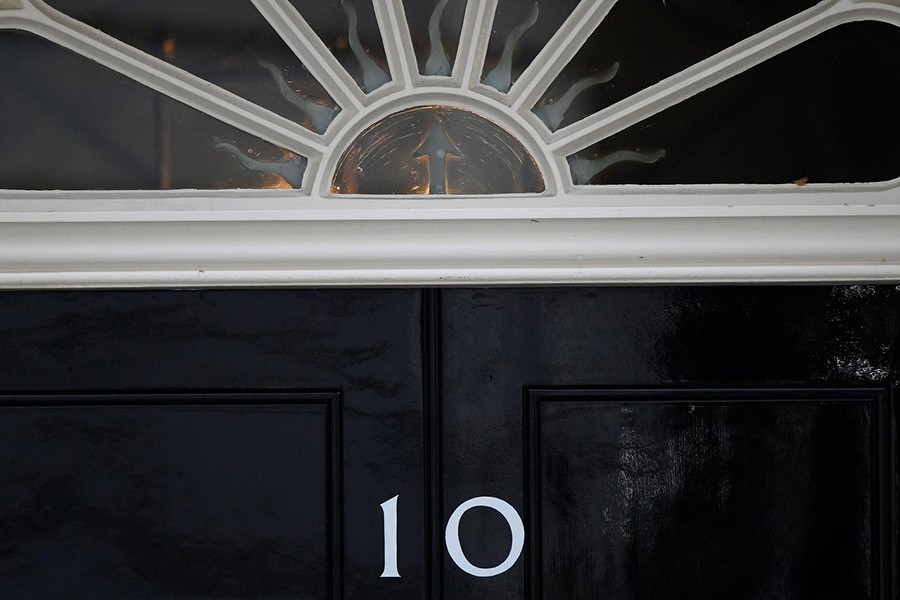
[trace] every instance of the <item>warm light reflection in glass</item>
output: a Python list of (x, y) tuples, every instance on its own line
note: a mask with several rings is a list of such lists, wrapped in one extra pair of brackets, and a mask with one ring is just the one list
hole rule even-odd
[(497, 125), (470, 111), (444, 106), (420, 106), (396, 113), (371, 126), (356, 138), (341, 158), (332, 181), (332, 192), (338, 194), (427, 195), (467, 195), (537, 193), (544, 191), (543, 178), (532, 156), (519, 141)]
[(282, 177), (275, 175), (267, 175), (264, 179), (264, 183), (262, 184), (261, 189), (283, 189), (287, 190), (294, 189), (292, 185)]

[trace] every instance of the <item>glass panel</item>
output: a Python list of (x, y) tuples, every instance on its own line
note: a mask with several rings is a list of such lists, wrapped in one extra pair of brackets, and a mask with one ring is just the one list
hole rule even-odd
[(494, 22), (493, 29), (482, 75), (482, 82), (503, 92), (507, 92), (525, 68), (527, 68), (561, 26), (578, 4), (578, 0), (556, 0), (552, 2), (533, 0), (500, 0)]
[(0, 166), (0, 188), (48, 190), (197, 188), (195, 189), (299, 187), (307, 161), (166, 97), (100, 65), (29, 34), (0, 31), (0, 120), (0, 147), (5, 148)]
[(156, 0), (152, 2), (135, 2), (131, 0), (49, 0), (49, 4), (71, 16), (87, 23), (137, 48), (164, 60), (281, 115), (300, 123), (317, 132), (324, 132), (336, 112), (336, 104), (314, 78), (306, 71), (292, 52), (248, 0), (232, 0), (225, 2), (214, 0)]
[(354, 78), (364, 91), (371, 92), (391, 80), (381, 35), (375, 15), (373, 3), (369, 0), (290, 0), (290, 2), (316, 32), (344, 67)]
[(332, 184), (332, 192), (340, 194), (381, 194), (398, 195), (413, 194), (426, 195), (538, 193), (544, 190), (543, 178), (534, 160), (521, 143), (500, 127), (469, 111), (444, 106), (423, 106), (406, 110), (390, 116), (370, 127), (356, 139), (340, 160)]
[(450, 76), (455, 59), (466, 5), (466, 0), (404, 0), (404, 6), (417, 58), (420, 74), (432, 76)]
[(867, 22), (841, 26), (613, 136), (569, 158), (576, 184), (601, 184), (798, 183), (845, 183), (888, 180), (900, 176), (900, 111), (900, 28), (881, 23)]
[[(539, 102), (534, 112), (553, 130), (572, 123), (631, 95), (731, 46), (740, 41), (816, 4), (816, 0), (621, 0), (615, 4), (610, 13)], [(549, 112), (544, 106), (564, 102)]]

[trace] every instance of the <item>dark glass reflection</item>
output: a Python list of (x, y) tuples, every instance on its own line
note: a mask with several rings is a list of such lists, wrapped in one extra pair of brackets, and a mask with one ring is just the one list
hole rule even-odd
[(522, 144), (499, 126), (469, 111), (444, 106), (425, 106), (408, 109), (390, 116), (370, 127), (355, 140), (341, 158), (333, 178), (332, 191), (339, 194), (386, 194), (390, 195), (425, 194), (432, 195), (538, 193), (544, 190), (543, 178), (534, 160)]
[(404, 7), (418, 63), (420, 73), (429, 76), (447, 76), (451, 74), (457, 50), (466, 4), (465, 0), (403, 0)]
[(159, 189), (284, 188), (299, 187), (307, 161), (173, 100), (107, 68), (50, 43), (24, 33), (0, 31), (0, 147), (5, 148), (0, 165), (0, 188), (42, 190)]
[(378, 26), (373, 3), (368, 0), (288, 0), (313, 29), (346, 70), (350, 73), (365, 92), (371, 92), (385, 84), (391, 79), (384, 50), (381, 31)]
[[(575, 122), (672, 75), (734, 44), (816, 4), (819, 0), (619, 0), (601, 24), (549, 89), (535, 111), (552, 130)], [(555, 104), (561, 114), (549, 116), (544, 107)], [(560, 105), (568, 92), (570, 97), (565, 108)]]
[(85, 22), (137, 48), (157, 57), (318, 132), (324, 132), (337, 109), (333, 101), (255, 8), (249, 0), (232, 0), (225, 2), (214, 0), (155, 0), (151, 2), (135, 2), (131, 0), (49, 0), (49, 4), (69, 15)]
[(499, 0), (482, 76), (482, 82), (502, 92), (507, 92), (523, 71), (530, 65), (547, 43), (559, 29), (577, 5), (580, 0), (555, 0), (551, 2), (544, 0)]
[[(798, 183), (842, 183), (887, 181), (900, 175), (900, 76), (900, 28), (874, 21), (840, 26), (599, 143), (569, 158), (574, 180), (580, 184), (607, 184)], [(665, 148), (665, 157), (653, 164), (642, 164), (618, 153)]]

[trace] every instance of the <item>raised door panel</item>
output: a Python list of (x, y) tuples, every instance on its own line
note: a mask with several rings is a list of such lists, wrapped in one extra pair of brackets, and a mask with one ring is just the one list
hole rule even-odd
[[(504, 573), (486, 579), (469, 576), (446, 551), (440, 564), (445, 598), (608, 598), (628, 600), (659, 598), (889, 598), (893, 588), (896, 499), (890, 489), (897, 477), (892, 375), (895, 369), (897, 291), (886, 287), (848, 287), (451, 290), (444, 295), (440, 412), (443, 436), (437, 448), (442, 466), (440, 516), (446, 521), (468, 497), (491, 496), (507, 501), (522, 516), (527, 542), (521, 559)], [(496, 509), (469, 510), (458, 525), (466, 559), (481, 567), (499, 565), (511, 549), (511, 528)]]
[(655, 598), (660, 597), (731, 598), (874, 598), (881, 550), (879, 543), (880, 477), (885, 465), (878, 451), (886, 405), (883, 390), (604, 390), (542, 389), (527, 392), (527, 443), (526, 472), (531, 536), (529, 577), (531, 598)]
[[(246, 598), (421, 598), (425, 584), (422, 329), (422, 294), (416, 291), (294, 291), (290, 290), (186, 291), (155, 292), (70, 292), (0, 294), (0, 430), (0, 597), (36, 599), (65, 597)], [(383, 579), (382, 501), (401, 495), (398, 529), (401, 579)]]
[(340, 475), (339, 394), (323, 394), (18, 396), (0, 398), (0, 541), (0, 589), (4, 598), (254, 597), (329, 598), (340, 584)]

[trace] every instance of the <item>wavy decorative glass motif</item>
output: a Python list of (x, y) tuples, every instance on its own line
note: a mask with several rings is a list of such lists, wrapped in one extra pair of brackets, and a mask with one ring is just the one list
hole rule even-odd
[[(625, 185), (663, 186), (707, 184), (805, 185), (886, 181), (900, 176), (900, 5), (894, 0), (785, 0), (780, 2), (685, 0), (249, 0), (179, 2), (170, 0), (137, 5), (126, 0), (0, 0), (0, 31), (0, 47), (7, 58), (0, 65), (0, 146), (20, 149), (0, 165), (0, 189), (293, 189), (317, 196), (546, 196)], [(85, 57), (88, 62), (34, 39), (34, 35)]]

